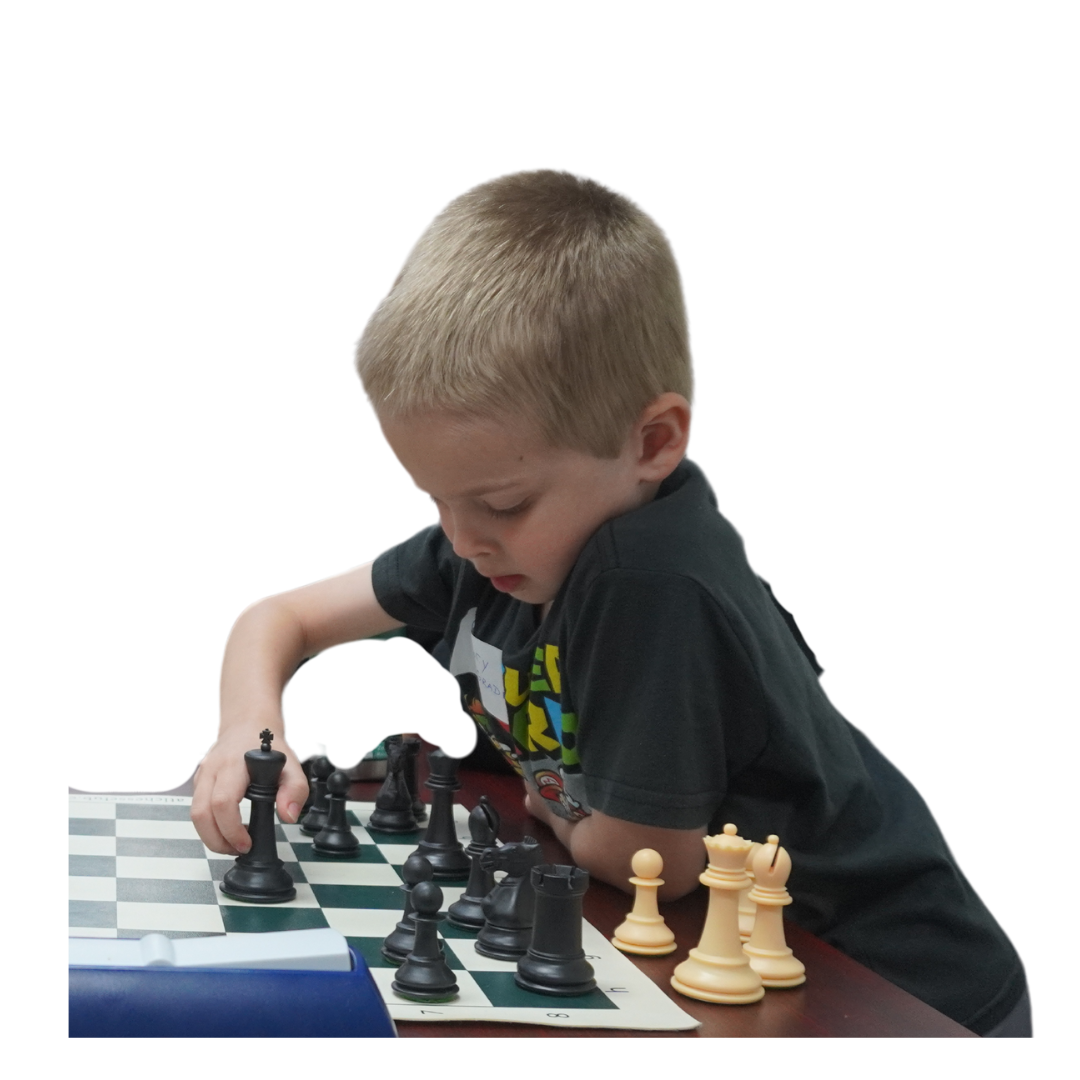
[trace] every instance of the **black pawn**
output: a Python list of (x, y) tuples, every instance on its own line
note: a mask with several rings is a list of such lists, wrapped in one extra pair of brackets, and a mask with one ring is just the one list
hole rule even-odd
[(309, 794), (310, 807), (300, 820), (300, 829), (305, 835), (314, 836), (325, 826), (329, 807), (327, 802), (326, 781), (335, 768), (326, 756), (319, 756), (312, 761), (310, 769), (310, 780), (311, 790)]
[(437, 1002), (449, 1000), (458, 995), (458, 987), (454, 974), (447, 964), (438, 936), (439, 911), (443, 898), (441, 889), (432, 881), (421, 881), (412, 888), (412, 898), (416, 929), (414, 945), (391, 984), (391, 989), (405, 998), (423, 1002)]
[(387, 757), (388, 770), (387, 775), (376, 796), (375, 807), (369, 818), (369, 826), (375, 830), (391, 833), (416, 832), (419, 826), (414, 813), (412, 795), (408, 787), (405, 772), (407, 753), (400, 736), (391, 736), (384, 741)]
[(519, 960), (515, 977), (516, 984), (524, 989), (555, 996), (574, 996), (588, 993), (596, 988), (595, 973), (581, 946), (583, 896), (589, 885), (589, 873), (576, 867), (560, 865), (540, 865), (531, 870), (531, 883), (536, 898), (532, 941), (525, 956)]
[(260, 733), (261, 749), (245, 752), (245, 760), (250, 782), (246, 792), (251, 808), (248, 827), (252, 845), (248, 852), (238, 857), (233, 867), (226, 872), (219, 889), (226, 895), (246, 902), (267, 904), (286, 902), (295, 898), (296, 892), (292, 879), (277, 854), (274, 808), (279, 781), (286, 759), (284, 753), (269, 748), (274, 735), (268, 728)]
[(448, 922), (464, 930), (479, 931), (486, 921), (482, 902), (495, 885), (494, 870), (485, 869), (480, 861), (484, 851), (495, 846), (500, 822), (499, 815), (486, 796), (481, 796), (478, 804), (469, 814), (469, 825), (472, 841), (464, 850), (470, 861), (469, 879), (465, 890), (460, 898), (447, 908)]
[(384, 941), (381, 950), (383, 956), (389, 963), (400, 964), (407, 958), (414, 945), (416, 928), (414, 911), (411, 896), (414, 887), (424, 881), (430, 881), (432, 877), (432, 870), (429, 862), (422, 856), (414, 854), (409, 856), (402, 868), (403, 883), (400, 887), (404, 894), (404, 904), (402, 918), (391, 933)]
[(326, 826), (314, 837), (313, 844), (314, 850), (320, 854), (338, 857), (355, 855), (361, 842), (353, 833), (347, 820), (346, 799), (350, 785), (350, 781), (347, 773), (339, 770), (332, 773), (327, 779), (326, 783), (329, 806)]
[(459, 760), (446, 755), (441, 749), (434, 749), (428, 758), (430, 776), (425, 785), (433, 792), (430, 817), (425, 835), (416, 851), (431, 862), (435, 880), (456, 880), (465, 878), (469, 871), (470, 863), (457, 836), (453, 813), (453, 793), (462, 786), (456, 775)]

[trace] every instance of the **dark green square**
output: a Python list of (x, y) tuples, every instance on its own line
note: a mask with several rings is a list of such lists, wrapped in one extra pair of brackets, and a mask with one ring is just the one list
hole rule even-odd
[(392, 886), (360, 885), (325, 885), (313, 884), (311, 888), (321, 907), (330, 909), (334, 908), (399, 910), (403, 908), (404, 898), (400, 887)]
[(216, 887), (212, 881), (199, 881), (163, 879), (117, 878), (117, 901), (165, 904), (194, 904), (213, 905), (217, 903)]
[(276, 905), (245, 905), (221, 904), (220, 911), (226, 932), (239, 932), (248, 933), (325, 928), (330, 925), (319, 908), (292, 908)]
[(393, 833), (375, 829), (368, 825), (366, 830), (373, 841), (379, 844), (407, 844), (418, 845), (425, 831), (420, 828), (409, 832)]
[(566, 997), (533, 993), (516, 985), (513, 972), (472, 971), (471, 975), (494, 1007), (513, 1008), (540, 1008), (550, 1011), (560, 1011), (560, 1005), (564, 1009), (618, 1009), (617, 1005), (597, 988), (588, 994)]
[(439, 932), (444, 938), (451, 939), (475, 939), (479, 932), (479, 928), (470, 931), (453, 925), (448, 919), (444, 919), (439, 925)]
[(69, 818), (69, 835), (92, 835), (115, 836), (116, 832), (115, 819)]
[(114, 856), (74, 855), (69, 855), (69, 877), (116, 877), (116, 861)]
[(352, 949), (362, 957), (370, 969), (379, 968), (393, 968), (398, 966), (387, 961), (380, 951), (384, 939), (379, 938), (359, 937), (347, 937), (346, 939)]
[(121, 820), (185, 821), (190, 821), (190, 807), (186, 805), (132, 804), (116, 803), (116, 819)]
[(117, 906), (115, 902), (109, 901), (99, 901), (69, 900), (69, 927), (88, 927), (115, 928), (117, 924)]

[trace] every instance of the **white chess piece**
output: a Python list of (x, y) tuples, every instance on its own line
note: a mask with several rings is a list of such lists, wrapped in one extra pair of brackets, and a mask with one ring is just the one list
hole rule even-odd
[(743, 942), (747, 941), (751, 935), (753, 928), (756, 911), (756, 905), (749, 898), (749, 894), (754, 884), (754, 876), (752, 868), (753, 860), (757, 852), (762, 846), (759, 842), (752, 842), (747, 858), (745, 867), (750, 880), (746, 888), (740, 891), (739, 898), (739, 931), (740, 937)]
[(761, 977), (751, 967), (739, 935), (739, 893), (749, 883), (745, 865), (751, 842), (736, 835), (736, 825), (726, 824), (722, 834), (704, 838), (710, 864), (699, 880), (710, 888), (708, 913), (698, 946), (690, 951), (688, 958), (677, 966), (671, 978), (673, 988), (684, 995), (704, 1001), (729, 1004), (745, 1004), (759, 1000), (765, 995)]
[(798, 986), (805, 982), (805, 968), (786, 944), (783, 922), (783, 907), (793, 902), (785, 885), (792, 868), (790, 856), (779, 844), (779, 837), (771, 834), (752, 860), (755, 884), (748, 897), (758, 905), (753, 931), (748, 942), (743, 947), (752, 968), (760, 975), (763, 985), (770, 988), (781, 988)]
[(635, 853), (631, 863), (634, 876), (628, 880), (635, 888), (635, 897), (633, 907), (626, 919), (615, 931), (611, 943), (624, 952), (645, 955), (660, 955), (672, 952), (676, 949), (675, 936), (657, 910), (657, 890), (664, 882), (659, 876), (663, 868), (662, 858), (655, 850), (646, 848)]

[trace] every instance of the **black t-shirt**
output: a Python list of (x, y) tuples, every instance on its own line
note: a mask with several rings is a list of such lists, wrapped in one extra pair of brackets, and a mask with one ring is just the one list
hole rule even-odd
[(817, 663), (790, 616), (748, 565), (740, 536), (718, 512), (715, 497), (699, 467), (685, 460), (663, 484), (653, 502), (605, 523), (588, 541), (543, 620), (539, 609), (500, 592), (455, 552), (437, 525), (379, 556), (372, 575), (379, 604), (458, 678), (465, 710), (519, 771), (531, 778), (559, 815), (575, 820), (595, 809), (618, 819), (655, 826), (720, 832), (727, 821), (753, 841), (775, 832), (792, 857), (790, 918), (975, 1032), (988, 1031), (1015, 1006), (1025, 987), (1023, 968), (1012, 945), (960, 872), (926, 805), (910, 783), (831, 705), (819, 683)]

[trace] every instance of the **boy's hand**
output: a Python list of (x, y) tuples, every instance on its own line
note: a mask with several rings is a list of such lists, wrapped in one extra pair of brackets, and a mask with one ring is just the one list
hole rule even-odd
[[(191, 809), (191, 817), (199, 835), (207, 847), (220, 854), (241, 855), (251, 848), (251, 839), (241, 820), (239, 805), (250, 782), (243, 754), (257, 747), (257, 741), (246, 735), (231, 733), (217, 741), (204, 758), (197, 771)], [(307, 796), (308, 786), (300, 763), (289, 746), (278, 735), (273, 746), (286, 754), (286, 760), (277, 794), (276, 805), (279, 818), (285, 823), (294, 823)]]

